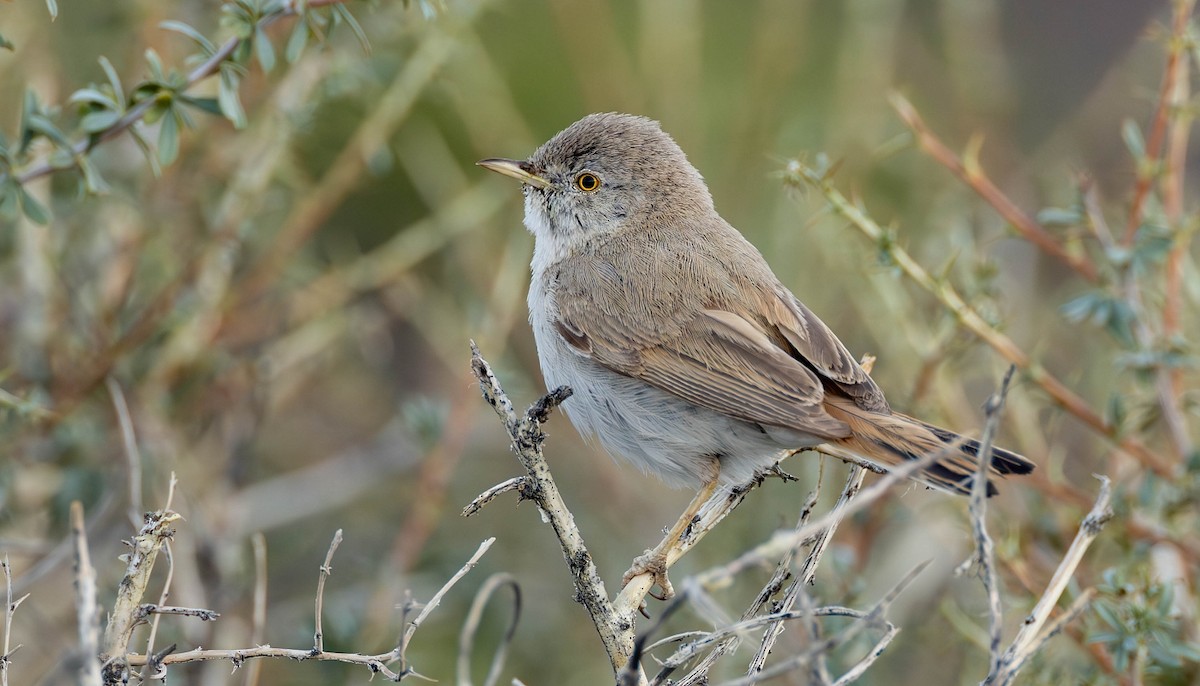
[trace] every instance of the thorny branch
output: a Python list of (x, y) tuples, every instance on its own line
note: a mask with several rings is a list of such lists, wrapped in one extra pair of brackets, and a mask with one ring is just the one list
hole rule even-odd
[(523, 497), (533, 501), (554, 529), (576, 589), (576, 598), (588, 611), (597, 630), (615, 673), (624, 667), (633, 648), (634, 628), (632, 617), (621, 617), (616, 613), (594, 562), (583, 541), (582, 536), (553, 479), (541, 451), (545, 436), (540, 426), (548, 417), (551, 410), (570, 396), (570, 390), (564, 387), (557, 389), (540, 400), (523, 415), (518, 416), (502, 387), (476, 345), (472, 342), (472, 368), (479, 382), (484, 399), (490, 404), (504, 424), (512, 441), (511, 448), (527, 471), (528, 488), (521, 491)]
[(1063, 263), (1090, 282), (1098, 282), (1100, 277), (1095, 264), (1084, 254), (1070, 251), (1042, 226), (1010, 200), (985, 174), (978, 161), (978, 144), (971, 145), (961, 159), (941, 141), (926, 125), (910, 102), (898, 93), (893, 93), (890, 98), (891, 104), (901, 118), (913, 133), (919, 146), (933, 158), (952, 172), (993, 207), (1023, 237), (1038, 247), (1047, 254)]
[[(1086, 401), (1036, 362), (1009, 337), (991, 325), (965, 301), (955, 288), (944, 280), (934, 277), (902, 248), (893, 244), (888, 247), (892, 262), (915, 283), (938, 299), (957, 319), (962, 326), (977, 336), (1025, 374), (1058, 404), (1093, 430), (1106, 437), (1141, 463), (1163, 477), (1172, 478), (1177, 471), (1177, 466), (1132, 436), (1121, 434), (1118, 428), (1090, 407)], [(792, 160), (787, 167), (787, 176), (792, 182), (810, 185), (820, 190), (833, 210), (875, 242), (885, 238), (885, 230), (860, 208), (834, 187), (829, 176), (797, 160)]]
[(12, 655), (23, 646), (19, 644), (15, 647), (11, 647), (12, 624), (13, 616), (17, 608), (29, 595), (28, 593), (14, 601), (13, 597), (12, 574), (11, 564), (6, 553), (0, 565), (3, 569), (5, 579), (6, 593), (3, 646), (0, 652), (0, 686), (8, 686), (8, 670), (12, 660)]
[[(422, 608), (418, 615), (408, 623), (396, 646), (387, 652), (376, 654), (351, 653), (319, 650), (314, 648), (302, 649), (276, 648), (266, 644), (244, 649), (198, 649), (178, 653), (173, 645), (155, 655), (128, 654), (123, 657), (128, 666), (155, 665), (160, 674), (170, 665), (215, 660), (229, 660), (237, 669), (248, 660), (259, 658), (281, 658), (299, 661), (333, 661), (364, 666), (373, 674), (379, 674), (391, 681), (398, 682), (407, 676), (421, 676), (407, 664), (406, 650), (418, 628), (439, 604), (447, 592), (468, 572), (473, 568), (494, 542), (495, 538), (485, 540), (467, 562)], [(337, 545), (332, 545), (323, 568), (328, 569), (332, 564), (331, 555)], [(207, 619), (203, 612), (189, 609), (188, 614)], [(388, 666), (397, 661), (402, 665), (397, 671)], [(405, 612), (415, 608), (415, 602), (405, 607)]]

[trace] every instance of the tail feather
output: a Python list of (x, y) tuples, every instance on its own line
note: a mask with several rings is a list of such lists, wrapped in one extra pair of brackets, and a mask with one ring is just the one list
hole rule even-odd
[[(957, 443), (957, 451), (925, 468), (916, 478), (930, 487), (964, 495), (970, 494), (978, 468), (980, 442), (898, 413), (883, 414), (858, 408), (851, 399), (827, 395), (825, 407), (829, 414), (849, 425), (852, 435), (833, 442), (869, 461), (877, 463), (884, 467), (901, 465)], [(1035, 465), (1023, 456), (1007, 450), (993, 447), (989, 473), (994, 476), (1029, 474)], [(987, 489), (988, 495), (996, 495), (997, 489), (989, 478)]]

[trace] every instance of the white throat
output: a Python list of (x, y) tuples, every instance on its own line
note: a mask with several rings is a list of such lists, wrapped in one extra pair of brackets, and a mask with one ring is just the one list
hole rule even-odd
[(531, 195), (526, 193), (524, 223), (529, 232), (536, 238), (531, 265), (531, 270), (534, 275), (539, 275), (552, 265), (570, 255), (568, 241), (564, 240), (553, 228), (545, 206)]

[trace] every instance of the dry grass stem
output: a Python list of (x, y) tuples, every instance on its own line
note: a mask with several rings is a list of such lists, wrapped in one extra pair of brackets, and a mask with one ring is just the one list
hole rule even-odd
[(104, 380), (117, 416), (128, 467), (129, 499), (130, 497), (129, 514), (131, 524), (139, 527), (144, 509), (142, 502), (142, 460), (128, 405), (120, 385), (111, 375)]
[[(251, 645), (262, 645), (265, 641), (268, 581), (267, 570), (267, 549), (265, 537), (262, 533), (255, 533), (251, 538), (254, 559), (255, 579), (253, 595), (253, 605), (250, 638)], [(257, 686), (261, 672), (262, 662), (255, 661), (248, 667), (244, 686)]]

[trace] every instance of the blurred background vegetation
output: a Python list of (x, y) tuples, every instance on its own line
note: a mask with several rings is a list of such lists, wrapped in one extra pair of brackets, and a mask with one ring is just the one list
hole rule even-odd
[[(1080, 174), (1087, 173), (1101, 212), (1122, 233), (1136, 179), (1158, 173), (1145, 144), (1169, 47), (1169, 2), (657, 0), (575, 3), (532, 0), (350, 3), (371, 46), (366, 52), (346, 22), (299, 54), (293, 18), (269, 26), (239, 80), (245, 127), (203, 109), (237, 110), (211, 78), (187, 92), (196, 99), (140, 128), (162, 175), (123, 134), (88, 155), (90, 182), (70, 168), (28, 182), (26, 216), (10, 201), (0, 224), (0, 553), (10, 555), (17, 594), (31, 593), (14, 618), (12, 684), (61, 683), (75, 634), (65, 513), (72, 499), (84, 502), (104, 605), (124, 567), (117, 559), (140, 511), (163, 506), (170, 472), (179, 475), (172, 603), (218, 610), (220, 621), (164, 620), (157, 644), (227, 648), (251, 646), (252, 533), (266, 534), (270, 597), (264, 643), (310, 646), (316, 573), (334, 529), (346, 530), (325, 598), (327, 648), (382, 653), (396, 638), (404, 589), (427, 599), (489, 535), (499, 542), (421, 629), (408, 653), (420, 673), (452, 680), (456, 634), (474, 591), (489, 572), (511, 571), (525, 590), (526, 605), (506, 673), (530, 684), (606, 684), (612, 678), (596, 634), (573, 595), (557, 544), (532, 507), (504, 498), (468, 520), (458, 510), (481, 490), (518, 472), (504, 434), (470, 378), (468, 340), (476, 339), (517, 403), (543, 392), (524, 307), (531, 239), (522, 228), (518, 188), (473, 166), (483, 156), (519, 157), (589, 111), (628, 111), (660, 119), (708, 180), (720, 212), (759, 246), (782, 279), (858, 353), (878, 355), (874, 373), (896, 408), (967, 432), (979, 430), (983, 403), (1007, 364), (890, 264), (887, 246), (870, 242), (826, 211), (822, 194), (792, 192), (780, 173), (788, 158), (839, 160), (835, 184), (861, 201), (903, 246), (1125, 434), (1135, 435), (1179, 470), (1155, 477), (1064, 411), (1019, 374), (1000, 441), (1040, 463), (1035, 477), (1005, 484), (993, 504), (1010, 636), (1050, 576), (1097, 487), (1093, 471), (1115, 478), (1118, 517), (1090, 553), (1070, 594), (1100, 585), (1101, 599), (1041, 656), (1025, 683), (1196, 683), (1197, 456), (1176, 454), (1165, 437), (1153, 376), (1164, 363), (1179, 369), (1176, 401), (1195, 424), (1195, 376), (1189, 355), (1200, 288), (1189, 240), (1197, 218), (1165, 214), (1156, 187), (1148, 195), (1136, 262), (1146, 310), (1131, 309), (1120, 296), (1130, 260), (1105, 252), (1085, 225)], [(813, 590), (825, 602), (866, 605), (920, 560), (934, 562), (890, 613), (903, 632), (862, 684), (968, 684), (987, 673), (985, 602), (977, 579), (950, 575), (972, 548), (965, 500), (908, 487), (842, 526)], [(67, 100), (80, 88), (107, 83), (103, 55), (129, 92), (153, 74), (144, 52), (185, 73), (197, 43), (161, 22), (181, 21), (218, 45), (243, 25), (216, 0), (63, 3), (52, 22), (42, 2), (0, 3), (0, 123), (10, 155), (5, 183), (57, 153), (51, 136), (40, 135), (18, 156), (32, 91), (48, 120), (76, 141), (81, 124), (99, 132), (110, 120)], [(546, 454), (610, 587), (691, 498), (615, 463), (555, 417)], [(1103, 267), (1100, 285), (1089, 283), (1010, 232), (1003, 218), (920, 150), (886, 100), (889, 89), (902, 91), (953, 150), (982, 134), (981, 164), (1000, 188), (1053, 232)], [(676, 578), (726, 560), (793, 520), (817, 473), (815, 455), (785, 463), (801, 484), (769, 483), (679, 565)], [(261, 683), (362, 683), (361, 667), (277, 662), (262, 665)], [(1151, 316), (1163, 302), (1163, 255), (1181, 244), (1182, 327), (1167, 341)], [(171, 668), (175, 683), (239, 683), (247, 674), (216, 663)], [(722, 592), (730, 607), (742, 608), (768, 571)], [(505, 626), (504, 609), (487, 615), (485, 649)], [(121, 408), (127, 407), (137, 454), (122, 436)], [(826, 484), (839, 484), (845, 467), (829, 463)], [(1195, 210), (1195, 184), (1186, 184), (1183, 207)], [(1189, 41), (1180, 59), (1194, 68), (1196, 49)]]

